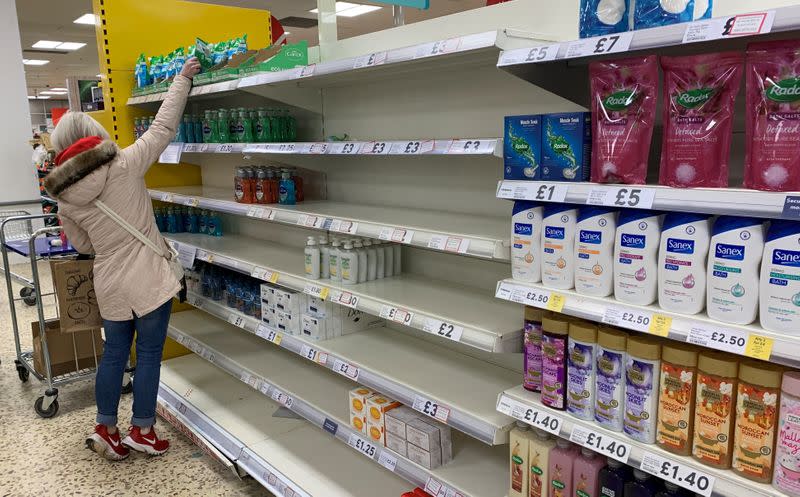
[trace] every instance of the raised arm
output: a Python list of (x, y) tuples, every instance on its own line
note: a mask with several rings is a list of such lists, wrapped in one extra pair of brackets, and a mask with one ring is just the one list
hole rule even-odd
[(193, 57), (186, 62), (180, 74), (176, 76), (156, 116), (154, 121), (146, 132), (130, 146), (123, 149), (120, 153), (131, 171), (142, 176), (158, 158), (175, 136), (185, 108), (187, 97), (192, 85), (192, 78), (199, 70), (199, 63)]
[(81, 254), (95, 254), (94, 249), (87, 232), (71, 219), (62, 214), (59, 214), (59, 218), (63, 229), (71, 245)]

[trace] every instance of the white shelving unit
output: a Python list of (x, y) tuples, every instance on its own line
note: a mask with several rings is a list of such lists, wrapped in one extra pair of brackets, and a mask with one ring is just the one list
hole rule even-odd
[[(439, 410), (449, 412), (446, 423), (456, 429), (488, 444), (493, 445), (507, 443), (511, 421), (490, 408), (497, 391), (517, 383), (520, 377), (517, 373), (420, 340), (382, 327), (375, 328), (327, 340), (319, 341), (284, 333), (221, 303), (190, 293), (189, 303), (211, 315), (223, 320), (314, 363), (420, 410), (430, 401), (436, 404)], [(461, 379), (470, 373), (474, 378), (467, 386)]]
[(735, 188), (674, 188), (656, 185), (613, 185), (590, 183), (580, 183), (502, 180), (498, 182), (497, 198), (511, 200), (524, 200), (546, 202), (564, 202), (582, 205), (603, 205), (622, 208), (638, 208), (659, 210), (667, 212), (675, 211), (713, 214), (797, 219), (796, 214), (785, 215), (784, 211), (790, 204), (792, 200), (796, 200), (800, 192), (773, 192)]
[(593, 321), (605, 323), (635, 331), (652, 334), (745, 356), (800, 368), (800, 341), (797, 337), (768, 331), (755, 324), (742, 326), (719, 322), (709, 318), (703, 313), (691, 316), (662, 310), (656, 305), (640, 306), (618, 302), (612, 297), (591, 297), (579, 294), (572, 290), (552, 290), (542, 285), (509, 279), (498, 282), (496, 295), (499, 299), (551, 310)]
[(421, 139), (334, 142), (296, 142), (274, 143), (175, 143), (174, 145), (180, 148), (182, 154), (230, 154), (234, 153), (253, 154), (302, 155), (361, 156), (427, 156), (444, 155), (467, 156), (495, 156), (502, 157), (502, 138), (430, 139), (420, 138)]
[(548, 408), (540, 403), (539, 394), (527, 391), (521, 385), (500, 393), (497, 404), (497, 410), (514, 418), (595, 451), (605, 456), (621, 460), (629, 465), (681, 486), (706, 497), (712, 496), (719, 497), (746, 496), (775, 497), (782, 495), (769, 485), (756, 483), (739, 476), (730, 470), (722, 470), (703, 465), (690, 457), (676, 456), (652, 444), (646, 444), (630, 439), (623, 433), (610, 431), (591, 422), (578, 419), (564, 412)]
[(250, 275), (296, 291), (307, 293), (381, 317), (395, 317), (397, 323), (434, 334), (444, 323), (463, 329), (458, 342), (489, 352), (518, 351), (521, 346), (521, 327), (515, 306), (495, 301), (489, 292), (409, 274), (353, 285), (345, 285), (329, 280), (315, 280), (306, 278), (302, 272), (304, 255), (301, 250), (260, 240), (234, 235), (217, 238), (203, 235), (181, 233), (168, 235), (168, 239), (195, 253), (197, 259)]
[(150, 188), (149, 193), (153, 199), (176, 204), (194, 206), (247, 217), (336, 233), (388, 240), (404, 240), (408, 245), (446, 252), (507, 261), (509, 257), (508, 224), (504, 218), (485, 216), (473, 216), (454, 213), (408, 208), (401, 208), (322, 201), (306, 201), (291, 207), (277, 204), (259, 205), (238, 203), (232, 200), (232, 189), (201, 187)]
[[(351, 381), (339, 375), (324, 371), (291, 353), (272, 347), (264, 347), (261, 338), (240, 332), (237, 327), (197, 311), (186, 311), (173, 315), (168, 335), (204, 359), (307, 420), (314, 426), (330, 433), (340, 441), (351, 446), (376, 462), (380, 462), (390, 471), (415, 485), (425, 488), (442, 488), (445, 495), (460, 494), (464, 497), (502, 497), (506, 490), (505, 465), (508, 451), (502, 446), (493, 447), (456, 432), (454, 434), (454, 461), (435, 470), (429, 470), (382, 447), (373, 445), (349, 427), (348, 391), (354, 387)], [(375, 354), (380, 355), (381, 351), (376, 349)]]
[[(217, 450), (230, 459), (229, 463), (252, 477), (276, 495), (357, 497), (370, 497), (377, 487), (393, 496), (409, 490), (410, 484), (396, 475), (389, 473), (302, 419), (291, 419), (281, 415), (283, 406), (220, 370), (198, 356), (190, 355), (166, 361), (162, 366), (159, 393), (159, 414), (205, 449)], [(358, 478), (338, 478), (342, 474), (358, 475)]]

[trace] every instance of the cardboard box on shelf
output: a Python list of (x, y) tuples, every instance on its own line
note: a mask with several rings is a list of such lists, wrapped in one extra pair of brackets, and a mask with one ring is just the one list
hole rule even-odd
[(384, 422), (386, 432), (406, 440), (406, 431), (407, 423), (421, 416), (418, 412), (407, 406), (401, 406), (386, 413), (385, 424)]
[[(103, 350), (103, 341), (100, 329), (63, 333), (60, 327), (60, 323), (58, 319), (45, 322), (46, 341), (51, 364), (51, 376), (58, 376), (88, 368), (94, 368), (96, 364), (95, 359), (99, 363)], [(41, 376), (46, 374), (43, 346), (39, 322), (35, 321), (31, 323), (33, 350), (33, 367)]]
[(386, 442), (385, 446), (403, 457), (407, 457), (407, 445), (404, 437), (400, 437), (391, 433), (387, 432), (385, 435)]
[(326, 320), (323, 318), (316, 317), (310, 314), (303, 314), (301, 321), (302, 324), (301, 329), (301, 335), (305, 338), (316, 340), (324, 340), (326, 337)]
[(364, 434), (367, 434), (367, 422), (366, 418), (367, 414), (367, 409), (366, 405), (369, 398), (377, 394), (370, 389), (363, 387), (359, 387), (349, 391), (349, 401), (350, 423), (354, 429)]
[(102, 322), (93, 284), (93, 260), (62, 260), (60, 261), (51, 261), (51, 269), (54, 287), (59, 307), (60, 323), (61, 332), (73, 332), (96, 329), (102, 327)]
[(426, 451), (433, 452), (437, 452), (441, 455), (441, 442), (439, 429), (432, 424), (436, 422), (429, 422), (420, 418), (417, 418), (407, 423), (406, 439), (409, 443)]
[(402, 405), (401, 403), (387, 397), (380, 395), (375, 395), (367, 399), (366, 405), (367, 411), (367, 427), (368, 435), (375, 441), (385, 445), (385, 429), (384, 422), (386, 413)]
[(439, 450), (427, 451), (408, 442), (407, 447), (407, 457), (412, 461), (428, 469), (434, 469), (441, 466), (441, 453)]

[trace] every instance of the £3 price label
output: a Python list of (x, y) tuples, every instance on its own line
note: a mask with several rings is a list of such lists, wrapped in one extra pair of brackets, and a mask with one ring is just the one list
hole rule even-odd
[(575, 424), (570, 436), (570, 441), (588, 448), (626, 464), (631, 451), (631, 446), (627, 442), (605, 434), (602, 434), (581, 425)]
[(362, 145), (360, 152), (361, 154), (374, 155), (386, 155), (390, 153), (391, 148), (388, 143), (384, 142), (367, 142)]
[(372, 443), (353, 433), (349, 435), (348, 444), (349, 445), (361, 453), (370, 458), (374, 458), (377, 451), (377, 447)]
[(657, 454), (648, 452), (644, 452), (640, 466), (641, 470), (673, 483), (705, 497), (709, 497), (712, 493), (715, 482), (715, 477), (704, 472), (696, 468), (677, 461), (665, 458)]
[(448, 154), (491, 154), (494, 150), (496, 146), (497, 140), (485, 139), (460, 139), (452, 141), (448, 149)]
[(412, 407), (416, 410), (433, 418), (444, 423), (446, 423), (450, 413), (450, 409), (436, 402), (416, 394)]
[(330, 146), (329, 153), (339, 155), (349, 155), (358, 154), (362, 146), (362, 143), (352, 142), (341, 142), (337, 143), (332, 143)]

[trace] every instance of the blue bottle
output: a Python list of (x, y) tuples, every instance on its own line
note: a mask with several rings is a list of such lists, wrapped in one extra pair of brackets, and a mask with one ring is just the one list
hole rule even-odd
[(208, 215), (208, 211), (202, 210), (198, 218), (198, 233), (203, 234), (208, 234), (207, 227)]
[(206, 234), (218, 237), (222, 236), (221, 218), (218, 213), (214, 211), (210, 211), (206, 219)]
[(279, 185), (279, 204), (288, 205), (296, 205), (296, 194), (294, 181), (291, 179), (290, 172), (284, 169), (281, 174), (281, 179)]
[(166, 231), (169, 233), (178, 233), (178, 218), (173, 207), (167, 207), (166, 224)]
[(632, 479), (630, 467), (612, 458), (608, 458), (606, 467), (602, 468), (599, 473), (600, 495), (606, 497), (623, 497), (625, 484), (628, 480)]
[(177, 137), (176, 141), (182, 143), (187, 143), (187, 128), (188, 116), (184, 114), (183, 118), (179, 124), (178, 129)]
[(185, 231), (191, 233), (199, 233), (199, 224), (198, 213), (195, 208), (189, 208), (188, 214), (185, 220)]

